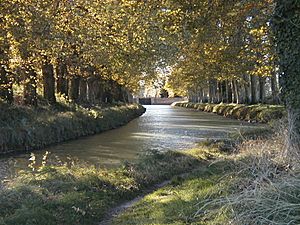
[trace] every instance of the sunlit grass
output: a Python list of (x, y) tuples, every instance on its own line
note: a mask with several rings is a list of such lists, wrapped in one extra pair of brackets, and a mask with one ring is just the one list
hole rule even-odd
[[(57, 224), (65, 225), (88, 224), (96, 224), (101, 221), (110, 208), (124, 201), (129, 200), (142, 193), (145, 189), (163, 181), (171, 178), (175, 175), (192, 171), (197, 167), (207, 164), (211, 158), (219, 157), (220, 153), (217, 151), (210, 151), (204, 147), (189, 151), (179, 152), (151, 152), (141, 157), (136, 163), (126, 163), (122, 166), (116, 169), (108, 169), (98, 168), (91, 166), (73, 163), (61, 163), (56, 166), (42, 166), (32, 171), (21, 172), (16, 178), (9, 183), (6, 189), (0, 192), (0, 224), (11, 225), (21, 225), (25, 224), (40, 225)], [(177, 182), (178, 178), (174, 178), (172, 182)]]
[[(162, 225), (169, 224), (221, 224), (227, 224), (227, 220), (226, 213), (222, 213), (217, 216), (205, 215), (200, 219), (198, 217), (195, 213), (209, 200), (216, 197), (223, 196), (226, 189), (229, 189), (231, 181), (229, 178), (227, 182), (221, 181), (224, 175), (233, 171), (232, 162), (222, 160), (212, 164), (204, 164), (195, 171), (190, 174), (187, 178), (175, 180), (169, 185), (147, 196), (133, 207), (114, 220), (114, 225), (121, 224), (134, 224), (138, 225), (147, 224), (158, 224)], [(215, 209), (217, 212), (218, 208)]]
[[(285, 154), (284, 135), (284, 130), (270, 139), (254, 140), (249, 140), (239, 145), (235, 149), (235, 154), (229, 154), (213, 159), (213, 163), (200, 165), (197, 170), (190, 173), (189, 176), (174, 180), (171, 184), (158, 190), (139, 201), (133, 206), (120, 215), (114, 220), (114, 224), (132, 225), (145, 224), (174, 224), (179, 225), (192, 224), (211, 225), (235, 224), (239, 225), (246, 224), (300, 224), (299, 209), (299, 189), (300, 185), (299, 174), (299, 161)], [(218, 143), (208, 142), (204, 144), (210, 149), (219, 148)]]

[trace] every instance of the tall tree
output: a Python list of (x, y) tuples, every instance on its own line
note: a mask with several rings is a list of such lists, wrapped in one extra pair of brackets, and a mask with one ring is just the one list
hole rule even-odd
[(276, 37), (277, 51), (279, 57), (280, 69), (280, 81), (282, 89), (282, 95), (288, 110), (289, 126), (289, 138), (291, 146), (292, 147), (300, 151), (300, 79), (300, 10), (300, 0), (276, 0), (276, 7), (273, 21), (274, 29)]

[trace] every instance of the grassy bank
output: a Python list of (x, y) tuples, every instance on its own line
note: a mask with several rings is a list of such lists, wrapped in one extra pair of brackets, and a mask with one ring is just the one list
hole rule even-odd
[(22, 225), (26, 224), (35, 225), (65, 225), (88, 224), (96, 224), (101, 221), (110, 208), (115, 206), (120, 203), (133, 198), (155, 184), (171, 178), (175, 175), (190, 171), (197, 167), (208, 164), (208, 160), (218, 155), (218, 152), (209, 152), (205, 149), (200, 148), (185, 152), (170, 152), (164, 153), (152, 152), (147, 155), (142, 156), (140, 160), (133, 164), (126, 163), (122, 168), (109, 170), (103, 169), (98, 169), (91, 166), (66, 164), (55, 166), (44, 166), (32, 172), (23, 172), (15, 179), (9, 183), (7, 189), (0, 191), (0, 225)]
[(220, 104), (198, 103), (182, 103), (174, 103), (174, 106), (190, 108), (202, 111), (216, 113), (216, 114), (231, 118), (253, 122), (260, 122), (264, 123), (269, 122), (272, 120), (277, 120), (283, 117), (286, 113), (284, 106), (276, 105), (266, 105), (260, 104), (254, 105), (232, 104)]
[[(234, 161), (233, 161), (223, 159), (212, 164), (206, 164), (201, 166), (195, 171), (189, 174), (188, 178), (180, 179), (176, 179), (170, 184), (148, 195), (138, 202), (131, 208), (116, 218), (113, 222), (114, 225), (134, 225), (157, 224), (161, 225), (174, 224), (178, 225), (197, 224), (229, 224), (228, 215), (217, 206), (213, 210), (211, 206), (209, 212), (205, 212), (200, 209), (204, 206), (213, 199), (219, 198), (230, 192), (230, 187), (233, 181), (226, 176), (234, 171)], [(196, 214), (200, 210), (201, 215)]]
[[(226, 224), (235, 224), (239, 225), (248, 224), (300, 224), (299, 203), (300, 185), (299, 160), (296, 160), (296, 155), (290, 156), (285, 154), (285, 148), (283, 138), (283, 134), (281, 134), (269, 140), (255, 140), (247, 141), (239, 146), (236, 150), (238, 153), (228, 155), (224, 155), (214, 160), (209, 164), (203, 165), (184, 179), (177, 180), (171, 184), (148, 195), (138, 202), (131, 208), (116, 218), (113, 224), (120, 225), (157, 224), (161, 225), (174, 224), (178, 225), (195, 224), (207, 225)], [(216, 146), (210, 146), (209, 149), (213, 150)]]
[[(127, 163), (117, 169), (99, 169), (92, 166), (69, 163), (55, 166), (47, 166), (46, 156), (44, 165), (33, 171), (20, 173), (17, 177), (8, 184), (5, 190), (0, 191), (0, 225), (7, 225), (55, 225), (98, 224), (112, 208), (141, 194), (155, 184), (171, 179), (171, 183), (164, 187), (145, 197), (114, 220), (113, 224), (119, 225), (150, 224), (183, 224), (296, 224), (300, 224), (299, 207), (299, 191), (300, 183), (299, 162), (295, 156), (287, 156), (284, 151), (284, 133), (267, 140), (249, 140), (232, 149), (230, 142), (210, 142), (204, 143), (196, 149), (177, 152), (168, 152), (164, 153), (154, 152), (144, 155), (135, 163)], [(184, 172), (186, 176), (177, 176)]]
[(65, 102), (60, 102), (53, 106), (42, 104), (36, 108), (20, 106), (13, 106), (2, 103), (0, 106), (0, 154), (19, 151), (23, 151), (42, 148), (49, 145), (69, 140), (75, 139), (79, 137), (90, 135), (118, 127), (143, 114), (145, 110), (142, 106), (134, 104), (129, 105), (101, 106), (89, 106), (85, 107), (78, 105)]

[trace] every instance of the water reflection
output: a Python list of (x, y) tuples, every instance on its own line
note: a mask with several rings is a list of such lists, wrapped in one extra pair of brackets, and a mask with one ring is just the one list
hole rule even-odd
[[(51, 151), (52, 161), (56, 155), (64, 161), (67, 157), (76, 158), (100, 166), (112, 167), (118, 165), (123, 161), (136, 159), (139, 153), (151, 150), (166, 151), (164, 150), (184, 149), (192, 147), (198, 142), (210, 138), (225, 138), (231, 133), (243, 128), (252, 128), (256, 126), (246, 123), (221, 117), (216, 115), (201, 112), (182, 108), (173, 108), (170, 106), (147, 106), (147, 112), (142, 116), (132, 121), (127, 125), (120, 128), (105, 132), (101, 134), (68, 142), (36, 152), (37, 158), (41, 158), (42, 154), (46, 151)], [(29, 154), (24, 154), (16, 157), (16, 168), (24, 168), (28, 163)]]

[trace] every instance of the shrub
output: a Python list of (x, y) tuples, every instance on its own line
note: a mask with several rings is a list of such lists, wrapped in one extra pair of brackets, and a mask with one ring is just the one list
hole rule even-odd
[(212, 112), (223, 116), (241, 120), (266, 123), (271, 121), (280, 119), (286, 115), (286, 111), (284, 106), (276, 105), (265, 105), (259, 104), (255, 105), (233, 104), (225, 104), (223, 103), (219, 104), (197, 103), (176, 103), (172, 105), (174, 106), (198, 109), (199, 111)]

